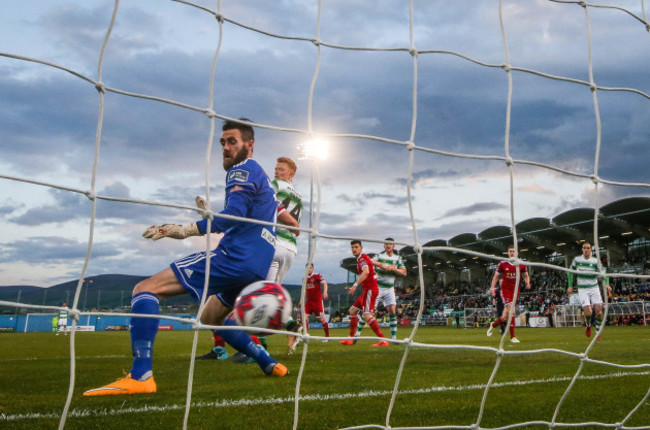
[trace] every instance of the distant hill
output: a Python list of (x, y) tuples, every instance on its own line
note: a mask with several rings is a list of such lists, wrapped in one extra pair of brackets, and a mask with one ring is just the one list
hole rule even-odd
[[(131, 294), (136, 284), (147, 277), (142, 276), (111, 274), (90, 277), (86, 279), (78, 301), (78, 307), (82, 310), (91, 310), (95, 309), (106, 310), (119, 309), (126, 306), (130, 306)], [(59, 306), (65, 302), (71, 307), (79, 280), (74, 280), (46, 288), (26, 285), (18, 286), (0, 286), (0, 300), (28, 304), (50, 306)], [(189, 295), (182, 295), (162, 301), (161, 306), (184, 307), (192, 306), (196, 304)], [(329, 284), (330, 297), (338, 303), (337, 297), (342, 298), (347, 308), (347, 302), (344, 297), (348, 293), (343, 289), (348, 284)], [(295, 304), (299, 300), (301, 285), (294, 285), (288, 284), (284, 287), (289, 291)], [(0, 306), (0, 313), (11, 314), (16, 312), (15, 307)]]
[[(86, 279), (78, 303), (81, 310), (91, 310), (98, 307), (111, 309), (130, 304), (130, 296), (135, 285), (146, 277), (142, 276), (121, 275), (98, 275)], [(65, 302), (71, 307), (77, 287), (78, 280), (75, 280), (45, 288), (30, 286), (0, 286), (0, 300), (39, 305), (58, 306)]]

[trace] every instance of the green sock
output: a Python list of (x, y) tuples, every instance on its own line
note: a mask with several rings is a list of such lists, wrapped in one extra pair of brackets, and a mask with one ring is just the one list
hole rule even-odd
[(361, 332), (364, 327), (366, 323), (364, 319), (360, 317), (357, 329), (357, 333), (354, 335), (359, 336), (361, 335)]
[(389, 317), (389, 321), (391, 334), (392, 338), (396, 339), (397, 335), (397, 318), (396, 314), (391, 314)]

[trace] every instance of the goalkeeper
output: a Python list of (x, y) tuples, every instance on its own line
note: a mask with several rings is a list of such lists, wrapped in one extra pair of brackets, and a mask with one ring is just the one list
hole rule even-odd
[[(275, 197), (278, 202), (278, 210), (277, 219), (279, 223), (287, 226), (299, 228), (300, 215), (302, 211), (302, 202), (300, 194), (294, 189), (292, 181), (297, 169), (296, 163), (288, 157), (279, 157), (276, 162), (274, 179), (271, 184), (276, 193)], [(300, 234), (300, 230), (292, 230), (279, 226), (277, 230), (277, 239), (274, 256), (266, 278), (267, 281), (281, 284), (293, 261), (297, 252), (296, 237)], [(197, 359), (216, 359), (220, 360), (227, 359), (228, 355), (223, 340), (216, 332), (213, 337), (214, 346), (207, 354), (197, 357)], [(205, 214), (205, 211), (209, 209), (206, 201), (198, 195), (195, 200), (201, 214)], [(235, 362), (245, 363), (252, 362), (253, 359), (237, 352), (232, 358)], [(292, 318), (286, 325), (288, 331), (297, 331), (302, 328)], [(294, 352), (299, 338), (295, 336), (289, 336), (289, 353)], [(258, 338), (253, 336), (254, 340), (258, 340), (265, 350), (267, 348), (266, 338), (262, 336)]]
[(51, 323), (52, 325), (52, 332), (56, 334), (58, 337), (58, 315), (55, 315), (52, 319)]
[[(165, 237), (179, 239), (216, 232), (225, 234), (216, 249), (210, 253), (200, 252), (172, 262), (169, 267), (136, 285), (133, 292), (131, 307), (133, 314), (159, 315), (159, 299), (188, 293), (198, 300), (202, 297), (207, 263), (210, 268), (208, 283), (208, 296), (216, 295), (207, 302), (202, 315), (202, 322), (206, 324), (232, 326), (237, 323), (225, 317), (231, 312), (235, 299), (243, 288), (251, 283), (265, 279), (273, 257), (276, 237), (274, 227), (254, 223), (223, 218), (205, 219), (184, 226), (171, 224), (155, 225), (147, 229), (143, 234), (145, 238), (155, 240)], [(254, 129), (241, 120), (237, 121), (227, 121), (223, 124), (220, 142), (222, 147), (223, 167), (227, 171), (224, 208), (220, 213), (274, 223), (276, 218), (277, 205), (269, 179), (259, 164), (252, 159), (254, 143)], [(131, 317), (131, 344), (134, 359), (130, 373), (125, 377), (105, 386), (87, 391), (83, 395), (92, 396), (157, 392), (157, 387), (153, 377), (152, 361), (153, 345), (158, 329), (159, 320), (154, 318)], [(222, 330), (217, 333), (235, 349), (253, 358), (266, 375), (286, 376), (287, 368), (262, 352), (245, 332), (240, 330)]]

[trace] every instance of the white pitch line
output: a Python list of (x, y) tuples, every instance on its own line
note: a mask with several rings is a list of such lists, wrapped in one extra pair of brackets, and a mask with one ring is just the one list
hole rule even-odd
[[(110, 416), (148, 412), (161, 412), (184, 409), (186, 405), (166, 405), (162, 406), (148, 405), (135, 408), (105, 409), (98, 410), (84, 409), (74, 409), (69, 411), (68, 417), (93, 417)], [(191, 407), (205, 407), (216, 408), (272, 404), (294, 403), (294, 396), (275, 397), (229, 400), (223, 400), (212, 402), (193, 402)], [(377, 397), (391, 395), (392, 391), (385, 390), (381, 391), (371, 391), (322, 395), (311, 395), (301, 396), (300, 401), (317, 401), (340, 400), (355, 398)], [(410, 394), (424, 394), (440, 392), (477, 390), (484, 390), (487, 384), (474, 384), (461, 386), (437, 386), (425, 388), (399, 391), (399, 395)], [(568, 376), (543, 379), (504, 382), (492, 384), (491, 388), (563, 382), (569, 381), (573, 378)], [(0, 414), (0, 421), (15, 421), (28, 419), (59, 418), (61, 414), (51, 413), (29, 413), (25, 414)], [(644, 372), (623, 372), (579, 377), (580, 380), (595, 380), (633, 376), (643, 376), (650, 375), (650, 371)]]
[[(0, 361), (1, 363), (16, 362), (28, 361), (63, 360), (69, 360), (69, 356), (51, 356), (49, 357), (36, 357), (16, 358), (6, 359)], [(132, 358), (132, 354), (121, 354), (117, 355), (90, 356), (77, 356), (77, 360), (109, 359), (114, 358)]]

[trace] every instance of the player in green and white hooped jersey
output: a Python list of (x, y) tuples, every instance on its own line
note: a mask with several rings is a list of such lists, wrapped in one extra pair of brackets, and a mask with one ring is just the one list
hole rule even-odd
[[(297, 169), (296, 163), (291, 159), (287, 157), (279, 157), (277, 161), (272, 185), (276, 193), (276, 199), (292, 217), (296, 222), (295, 226), (299, 226), (300, 219), (303, 207), (302, 197), (294, 188), (292, 181)], [(297, 253), (296, 232), (297, 231), (278, 226), (277, 231), (277, 238), (275, 254), (266, 279), (273, 282), (281, 283), (286, 275)]]
[[(568, 273), (568, 287), (567, 292), (569, 295), (573, 293), (573, 286), (577, 285), (579, 298), (583, 309), (586, 328), (585, 333), (588, 338), (591, 334), (591, 326), (592, 312), (595, 311), (596, 319), (596, 325), (597, 331), (601, 324), (603, 316), (602, 304), (603, 302), (599, 287), (598, 278), (599, 271), (598, 266), (598, 260), (592, 256), (592, 248), (590, 242), (584, 242), (582, 246), (582, 255), (578, 256), (574, 258), (570, 268), (579, 272), (575, 277), (575, 284), (573, 273)], [(608, 278), (605, 278), (605, 283), (608, 291), (611, 291)]]
[[(373, 259), (379, 287), (379, 293), (376, 300), (375, 308), (382, 302), (388, 311), (391, 335), (394, 341), (397, 337), (397, 326), (395, 286), (396, 276), (406, 276), (406, 268), (400, 256), (394, 252), (394, 240), (391, 238), (385, 238), (384, 251), (376, 255)], [(365, 323), (360, 320), (359, 327), (355, 336), (360, 335)]]
[[(284, 223), (295, 227), (299, 227), (303, 204), (301, 194), (294, 188), (292, 180), (297, 170), (297, 164), (289, 157), (281, 157), (276, 160), (276, 165), (272, 185), (276, 193), (276, 199), (279, 203), (295, 222), (295, 224)], [(296, 238), (299, 232), (278, 226), (277, 231), (277, 238), (275, 252), (266, 280), (281, 284), (297, 253), (297, 247)], [(292, 354), (295, 350), (299, 341), (297, 336), (288, 336), (288, 354)], [(285, 324), (288, 331), (301, 331), (301, 326), (292, 319)], [(265, 338), (260, 336), (260, 341), (265, 345)]]
[(62, 306), (64, 309), (59, 310), (57, 316), (58, 316), (57, 327), (57, 336), (59, 332), (64, 332), (65, 335), (67, 335), (68, 315), (67, 304), (63, 302)]

